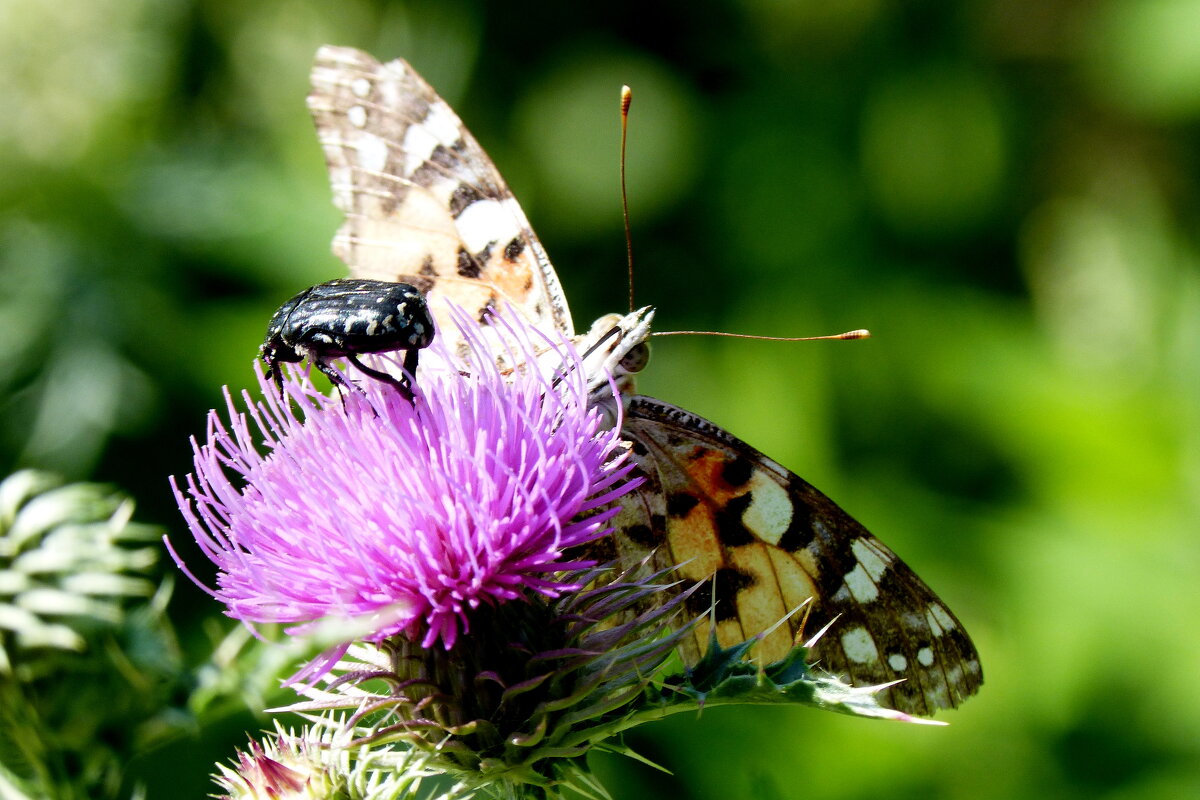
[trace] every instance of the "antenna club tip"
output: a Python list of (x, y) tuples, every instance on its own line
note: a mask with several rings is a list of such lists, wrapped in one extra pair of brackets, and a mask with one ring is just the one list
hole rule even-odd
[(621, 108), (623, 113), (627, 113), (632, 100), (632, 89), (627, 85), (622, 85), (620, 94), (621, 102)]
[(847, 339), (862, 339), (871, 338), (872, 335), (870, 331), (866, 329), (857, 329), (842, 334), (840, 338)]

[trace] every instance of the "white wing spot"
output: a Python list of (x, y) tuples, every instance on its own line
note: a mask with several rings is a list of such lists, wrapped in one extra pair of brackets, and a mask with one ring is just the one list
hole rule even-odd
[(746, 527), (762, 540), (772, 545), (777, 545), (791, 523), (793, 512), (793, 505), (786, 490), (763, 472), (756, 470), (752, 473), (749, 485), (752, 501), (743, 513), (742, 520)]
[(873, 545), (871, 540), (859, 537), (852, 542), (851, 547), (859, 563), (866, 571), (873, 581), (878, 581), (887, 569), (891, 560), (888, 556), (878, 551)]
[(361, 128), (365, 127), (367, 120), (367, 113), (365, 108), (360, 105), (356, 105), (347, 110), (347, 118), (351, 125), (357, 128)]
[(462, 136), (462, 126), (452, 109), (445, 102), (432, 102), (427, 114), (419, 125), (426, 129), (438, 140), (446, 146), (450, 146)]
[(917, 659), (920, 664), (925, 667), (931, 666), (934, 662), (934, 654), (931, 648), (927, 647), (922, 647), (917, 654)]
[(878, 587), (869, 575), (861, 562), (844, 576), (845, 586), (858, 603), (871, 603), (879, 597)]
[(435, 135), (420, 124), (412, 125), (406, 130), (401, 148), (404, 154), (404, 175), (411, 175), (430, 159), (439, 142)]
[(903, 654), (895, 653), (888, 656), (888, 663), (894, 672), (903, 672), (907, 667), (908, 663), (906, 658)]
[(373, 134), (364, 132), (358, 139), (357, 150), (359, 166), (367, 171), (380, 172), (385, 171), (388, 158), (388, 146), (385, 140)]
[(368, 324), (366, 332), (367, 336), (374, 336), (379, 327), (379, 323), (377, 319), (372, 319), (370, 323)]
[(351, 84), (351, 88), (356, 97), (365, 98), (369, 96), (371, 89), (371, 82), (365, 78), (357, 78)]
[(840, 638), (843, 649), (848, 659), (853, 662), (861, 664), (873, 663), (878, 661), (878, 651), (870, 634), (863, 627), (855, 627), (843, 633)]
[(514, 223), (514, 219), (504, 203), (493, 199), (483, 199), (475, 202), (465, 208), (458, 216), (456, 226), (468, 251), (473, 253), (481, 251), (493, 242), (506, 242), (520, 234), (520, 229)]
[(954, 629), (956, 625), (953, 619), (944, 607), (936, 603), (931, 603), (928, 610), (931, 616), (944, 631)]

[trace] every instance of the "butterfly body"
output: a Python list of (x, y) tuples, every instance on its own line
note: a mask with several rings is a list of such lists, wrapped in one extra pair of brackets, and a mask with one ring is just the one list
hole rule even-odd
[[(354, 49), (325, 47), (318, 52), (309, 102), (330, 171), (335, 202), (347, 216), (334, 241), (334, 250), (356, 278), (409, 283), (425, 293), (441, 335), (453, 336), (438, 299), (447, 297), (476, 316), (482, 336), (491, 332), (491, 310), (505, 303), (551, 337), (575, 339), (596, 400), (621, 427), (645, 483), (624, 498), (614, 522), (613, 551), (594, 556), (675, 569), (681, 591), (702, 584), (688, 599), (685, 619), (702, 618), (680, 650), (685, 663), (695, 663), (704, 652), (712, 626), (724, 646), (760, 637), (752, 655), (766, 664), (785, 655), (800, 637), (828, 628), (813, 650), (817, 666), (863, 686), (900, 682), (878, 694), (881, 704), (919, 715), (958, 705), (983, 682), (978, 655), (959, 622), (933, 592), (894, 553), (814, 487), (720, 427), (689, 412), (634, 392), (633, 375), (645, 365), (653, 308), (604, 316), (577, 337), (567, 303), (549, 259), (499, 172), (448, 105), (401, 59), (383, 64)], [(621, 389), (621, 409), (612, 408), (611, 380)]]

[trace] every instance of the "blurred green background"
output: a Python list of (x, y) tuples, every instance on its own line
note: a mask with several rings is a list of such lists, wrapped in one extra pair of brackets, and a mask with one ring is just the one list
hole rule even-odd
[[(626, 282), (617, 185), (617, 87), (634, 86), (629, 169), (638, 302), (658, 305), (657, 327), (807, 336), (868, 326), (870, 342), (785, 344), (697, 337), (660, 339), (641, 389), (714, 419), (822, 488), (899, 552), (955, 609), (982, 651), (986, 685), (944, 728), (917, 728), (782, 708), (720, 709), (639, 729), (630, 742), (675, 777), (615, 757), (595, 760), (618, 799), (670, 795), (691, 798), (1146, 798), (1200, 796), (1200, 267), (1200, 0), (925, 0), (776, 0), (579, 4), (269, 0), (255, 3), (145, 0), (2, 0), (0, 25), (0, 474), (29, 465), (120, 485), (139, 499), (139, 516), (184, 535), (165, 477), (190, 471), (189, 435), (199, 434), (224, 385), (245, 387), (269, 313), (299, 288), (343, 274), (328, 246), (338, 221), (304, 99), (313, 51), (327, 42), (408, 58), (455, 107), (507, 176), (560, 271), (579, 326), (625, 305)], [(266, 721), (250, 716), (197, 723), (192, 739), (139, 758), (130, 769), (154, 797), (205, 795), (207, 770)], [(201, 621), (218, 613), (188, 584), (173, 605), (186, 653), (204, 656)]]

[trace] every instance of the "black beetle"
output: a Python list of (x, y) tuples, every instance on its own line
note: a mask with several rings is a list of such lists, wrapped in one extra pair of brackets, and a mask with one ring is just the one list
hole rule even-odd
[[(260, 356), (266, 365), (266, 375), (283, 391), (279, 362), (299, 362), (306, 358), (335, 384), (345, 383), (338, 372), (328, 365), (333, 360), (343, 357), (365, 374), (395, 386), (411, 400), (410, 376), (415, 376), (419, 349), (427, 347), (434, 338), (434, 324), (423, 296), (415, 287), (407, 284), (361, 279), (339, 279), (316, 285), (301, 292), (280, 306), (270, 320)], [(408, 376), (398, 380), (385, 372), (364, 365), (356, 357), (361, 354), (389, 352), (406, 350), (403, 366)]]

